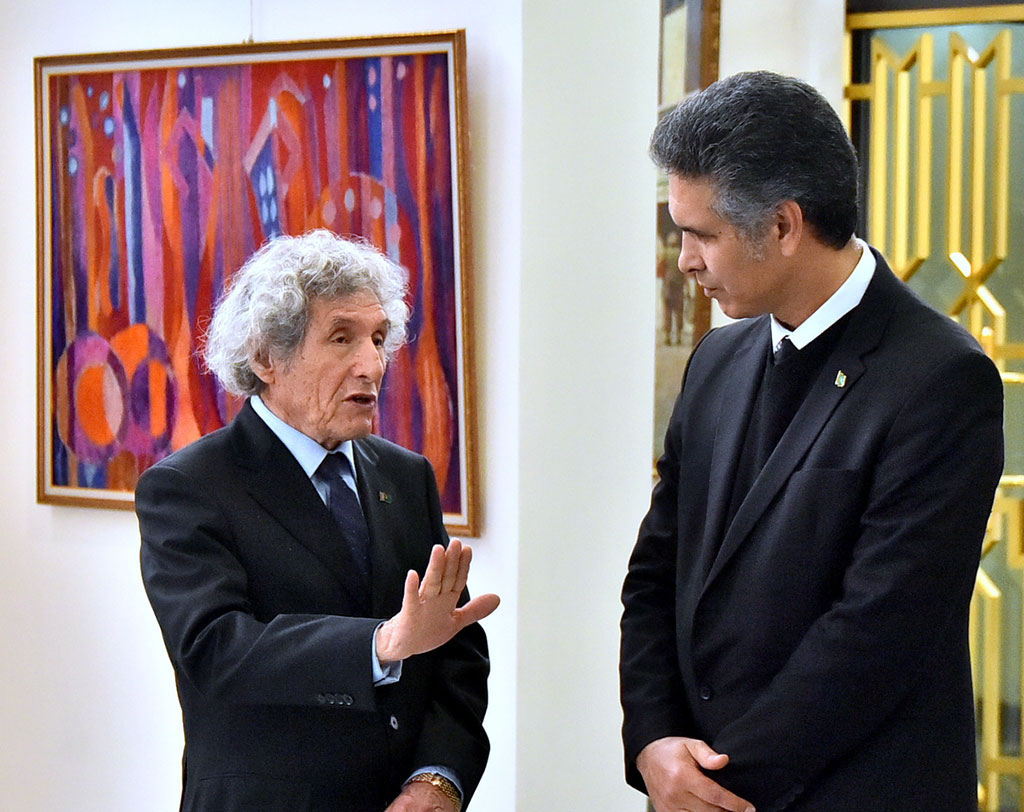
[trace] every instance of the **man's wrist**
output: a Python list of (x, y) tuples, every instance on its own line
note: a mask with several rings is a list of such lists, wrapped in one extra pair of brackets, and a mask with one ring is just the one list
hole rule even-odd
[(377, 629), (375, 633), (374, 644), (378, 659), (382, 666), (386, 666), (391, 663), (403, 660), (404, 658), (396, 649), (394, 637), (392, 620), (386, 620)]
[(384, 624), (383, 620), (375, 629), (371, 641), (371, 662), (373, 683), (375, 687), (393, 684), (399, 681), (402, 675), (403, 660), (383, 662), (378, 652), (377, 632)]
[(413, 775), (405, 784), (418, 783), (427, 783), (434, 787), (452, 802), (455, 812), (460, 812), (462, 805), (462, 799), (461, 794), (455, 783), (445, 776), (439, 773), (429, 772), (423, 772)]

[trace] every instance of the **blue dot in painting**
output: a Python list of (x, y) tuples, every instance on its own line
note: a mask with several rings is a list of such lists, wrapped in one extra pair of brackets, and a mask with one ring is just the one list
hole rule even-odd
[(275, 185), (274, 180), (274, 176), (272, 168), (269, 165), (266, 169), (266, 182), (268, 193), (273, 193)]
[(264, 174), (260, 173), (258, 182), (258, 186), (259, 196), (261, 197), (265, 196), (267, 192), (266, 185), (266, 179)]
[(70, 118), (69, 109), (65, 106), (61, 106), (59, 114), (59, 118), (62, 125), (68, 125)]
[(106, 110), (109, 105), (110, 99), (110, 95), (108, 91), (103, 91), (100, 96), (99, 103), (101, 111)]
[(87, 89), (87, 97), (92, 98), (94, 94), (94, 89), (92, 86), (88, 86)]
[(261, 215), (261, 221), (266, 222), (270, 219), (269, 218), (266, 202), (264, 201), (260, 203)]
[(107, 117), (104, 122), (104, 130), (105, 134), (109, 137), (113, 135), (115, 127), (114, 121), (112, 117)]
[(187, 77), (185, 72), (179, 72), (177, 80), (179, 88), (184, 88), (187, 81)]
[(76, 174), (78, 167), (78, 160), (73, 156), (68, 159), (68, 170), (69, 174), (74, 175)]
[(329, 88), (331, 85), (331, 79), (330, 75), (326, 74), (323, 77), (323, 84), (325, 88)]
[(270, 198), (270, 209), (271, 217), (276, 220), (278, 212), (276, 200), (275, 198)]

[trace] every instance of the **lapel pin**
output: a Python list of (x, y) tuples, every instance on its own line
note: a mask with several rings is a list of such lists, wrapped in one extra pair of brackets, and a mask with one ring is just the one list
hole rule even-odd
[(847, 381), (847, 377), (845, 373), (840, 369), (837, 374), (835, 379), (834, 384), (837, 388), (844, 388)]
[(392, 500), (390, 494), (383, 491), (379, 491), (378, 495), (379, 497), (379, 501), (385, 503), (391, 503)]

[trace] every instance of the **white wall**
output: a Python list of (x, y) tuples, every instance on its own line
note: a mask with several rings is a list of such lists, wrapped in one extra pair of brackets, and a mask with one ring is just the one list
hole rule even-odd
[(719, 76), (723, 76), (746, 70), (770, 70), (800, 78), (816, 87), (839, 110), (842, 102), (843, 52), (842, 46), (845, 27), (845, 0), (776, 0), (770, 3), (762, 3), (755, 0), (722, 0), (722, 28)]
[(575, 810), (618, 812), (643, 809), (643, 799), (623, 783), (617, 684), (619, 592), (638, 523), (649, 501), (653, 396), (655, 174), (645, 152), (657, 116), (658, 3), (524, 1), (523, 253), (521, 286), (519, 663), (518, 676), (518, 806), (522, 811)]

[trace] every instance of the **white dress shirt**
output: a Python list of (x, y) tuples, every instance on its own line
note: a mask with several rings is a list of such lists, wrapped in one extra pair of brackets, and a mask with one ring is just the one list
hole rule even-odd
[(876, 269), (876, 261), (867, 243), (856, 236), (855, 241), (861, 249), (861, 255), (851, 274), (829, 299), (796, 328), (791, 330), (783, 325), (772, 315), (771, 320), (772, 349), (777, 350), (783, 338), (788, 336), (795, 349), (802, 349), (822, 334), (860, 303)]

